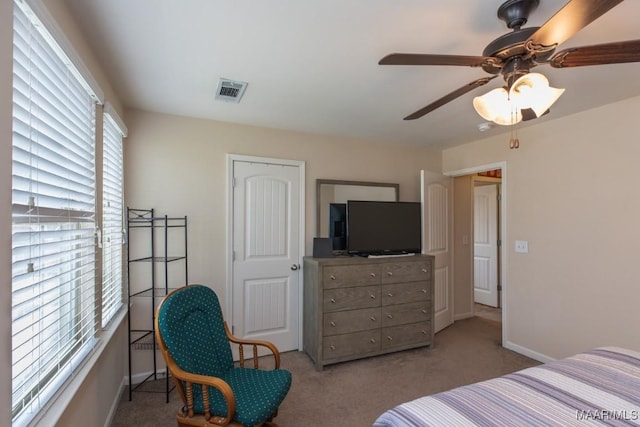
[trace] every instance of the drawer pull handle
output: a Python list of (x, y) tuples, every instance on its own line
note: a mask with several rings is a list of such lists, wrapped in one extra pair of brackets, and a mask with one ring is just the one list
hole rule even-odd
[(387, 273), (388, 276), (393, 276), (393, 272), (390, 271), (388, 272)]
[(393, 294), (392, 293), (388, 293), (387, 296), (392, 297), (393, 297)]
[(372, 277), (376, 277), (376, 274), (372, 272), (371, 274), (370, 272), (370, 276)]
[(335, 303), (337, 301), (333, 298), (331, 298), (330, 301), (331, 303)]
[(376, 343), (376, 340), (373, 338), (369, 341), (374, 344)]
[(393, 319), (393, 315), (389, 314), (387, 314), (387, 318), (389, 319)]
[(376, 296), (372, 294), (370, 296), (371, 299), (376, 299)]
[(331, 345), (330, 348), (333, 352), (336, 348), (334, 345)]
[(421, 333), (425, 335), (428, 333), (424, 330), (420, 331), (423, 332)]
[(391, 336), (387, 336), (387, 340), (390, 341), (394, 340), (393, 339)]
[(333, 328), (334, 327), (336, 326), (336, 323), (333, 321), (331, 321), (330, 324)]
[(332, 280), (336, 280), (336, 277), (333, 275), (331, 275), (330, 278)]
[(370, 317), (371, 322), (372, 321), (376, 321), (376, 319), (373, 315), (372, 317)]
[(421, 310), (423, 314), (427, 314), (427, 310), (423, 309)]
[(427, 290), (425, 289), (420, 290), (425, 294), (427, 293)]

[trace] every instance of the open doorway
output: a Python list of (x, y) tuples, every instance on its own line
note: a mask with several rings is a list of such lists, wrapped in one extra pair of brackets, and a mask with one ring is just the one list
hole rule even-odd
[[(453, 220), (454, 224), (453, 243), (455, 272), (454, 276), (455, 304), (455, 320), (471, 317), (478, 315), (502, 321), (502, 341), (506, 343), (508, 307), (506, 294), (508, 290), (505, 279), (506, 271), (506, 247), (498, 243), (506, 240), (506, 190), (507, 180), (506, 162), (500, 162), (451, 172), (446, 174), (454, 178), (454, 210)], [(497, 257), (495, 263), (497, 284), (498, 288), (497, 307), (491, 307), (487, 305), (478, 305), (475, 301), (475, 281), (476, 259), (475, 242), (476, 238), (474, 230), (477, 226), (474, 214), (475, 202), (474, 189), (478, 180), (494, 185), (500, 198), (500, 202), (496, 206)]]
[(500, 260), (500, 218), (499, 214), (500, 196), (501, 169), (476, 173), (472, 177), (473, 193), (473, 270), (474, 314), (478, 316), (501, 321), (500, 291), (501, 291), (499, 270)]

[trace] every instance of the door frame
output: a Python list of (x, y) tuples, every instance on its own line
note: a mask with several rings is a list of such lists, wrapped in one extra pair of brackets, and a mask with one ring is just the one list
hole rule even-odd
[[(493, 187), (492, 190), (496, 196), (493, 200), (495, 204), (493, 217), (489, 219), (496, 227), (494, 240), (496, 244), (495, 255), (495, 268), (491, 274), (495, 273), (495, 287), (497, 308), (501, 308), (500, 293), (500, 276), (499, 272), (500, 266), (500, 253), (499, 248), (501, 245), (500, 226), (500, 197), (501, 199), (499, 182), (493, 181), (484, 181), (481, 176), (472, 178), (474, 198), (474, 225), (475, 223), (477, 213), (475, 209), (475, 199), (478, 189), (484, 189)], [(475, 266), (476, 249), (475, 242), (475, 226), (474, 228), (474, 248), (473, 252), (474, 266)], [(476, 299), (475, 294), (476, 290), (474, 283), (474, 302)], [(478, 185), (478, 182), (483, 182), (483, 184)], [(474, 282), (476, 276), (474, 270)]]
[[(508, 263), (508, 255), (507, 214), (507, 161), (502, 161), (494, 163), (485, 164), (463, 169), (445, 172), (444, 175), (452, 177), (464, 176), (497, 169), (501, 169), (500, 193), (501, 197), (499, 218), (500, 216), (500, 238), (502, 243), (500, 247), (500, 253), (499, 282), (501, 286), (500, 300), (502, 319), (502, 345), (504, 346), (509, 342), (508, 337), (508, 306), (507, 301), (508, 283), (507, 279)], [(472, 296), (470, 303), (470, 313), (474, 311), (473, 305), (474, 301)], [(473, 295), (473, 281), (470, 281), (470, 289), (471, 295)]]
[[(299, 191), (297, 195), (299, 199), (298, 237), (299, 253), (298, 265), (302, 265), (302, 259), (305, 253), (305, 214), (306, 210), (305, 191), (306, 186), (305, 179), (305, 161), (234, 154), (227, 154), (226, 159), (227, 166), (226, 198), (227, 208), (226, 223), (226, 272), (225, 301), (223, 305), (226, 309), (225, 318), (229, 319), (233, 318), (233, 245), (234, 213), (233, 188), (234, 162), (248, 162), (290, 166), (297, 167), (299, 172)], [(303, 290), (302, 270), (298, 268), (298, 281), (300, 288), (298, 303), (298, 350), (302, 352), (303, 338)]]

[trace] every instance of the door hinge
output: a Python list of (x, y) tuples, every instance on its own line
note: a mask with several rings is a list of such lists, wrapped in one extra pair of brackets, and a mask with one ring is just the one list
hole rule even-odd
[(502, 199), (502, 195), (500, 194), (498, 194), (496, 198), (497, 198), (498, 201), (501, 201)]
[(232, 187), (235, 187), (236, 185), (236, 178), (234, 177), (232, 177)]
[(502, 244), (502, 243), (501, 239), (498, 239), (497, 241), (497, 245), (499, 248)]
[(500, 285), (498, 285), (497, 288), (498, 291), (502, 291), (502, 286)]
[(235, 261), (236, 259), (236, 251), (232, 251), (232, 261)]

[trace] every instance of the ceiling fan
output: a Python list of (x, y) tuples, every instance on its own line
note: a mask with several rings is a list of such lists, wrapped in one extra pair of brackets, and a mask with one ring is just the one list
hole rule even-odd
[[(540, 27), (521, 28), (527, 21), (529, 15), (539, 4), (539, 0), (507, 0), (498, 8), (497, 15), (512, 31), (501, 36), (489, 43), (480, 56), (402, 53), (392, 53), (379, 60), (379, 65), (440, 65), (481, 67), (486, 72), (493, 75), (475, 80), (459, 88), (419, 110), (407, 116), (403, 120), (411, 120), (419, 118), (501, 75), (507, 84), (507, 91), (519, 78), (528, 74), (532, 68), (544, 64), (559, 68), (633, 62), (640, 62), (640, 40), (634, 40), (570, 48), (555, 53), (556, 47), (624, 0), (571, 0)], [(539, 117), (540, 115), (523, 114), (523, 120)]]

